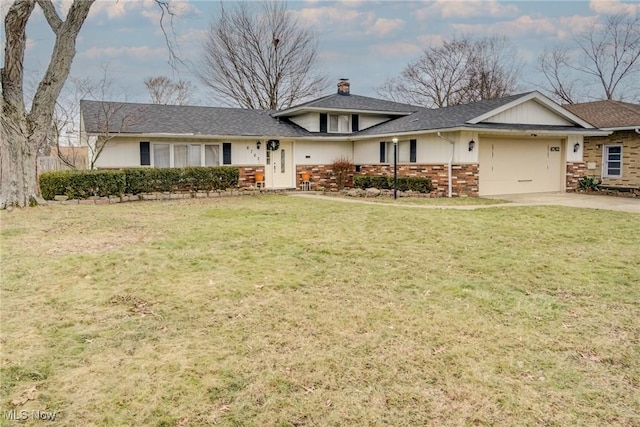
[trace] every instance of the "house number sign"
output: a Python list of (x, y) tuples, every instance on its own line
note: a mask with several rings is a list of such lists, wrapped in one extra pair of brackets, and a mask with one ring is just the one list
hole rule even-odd
[(558, 152), (560, 151), (560, 147), (554, 146), (552, 147), (550, 147), (550, 151), (553, 152)]

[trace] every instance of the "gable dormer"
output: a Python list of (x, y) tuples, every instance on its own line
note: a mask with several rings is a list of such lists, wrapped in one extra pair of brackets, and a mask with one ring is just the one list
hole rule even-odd
[(337, 85), (337, 93), (314, 100), (273, 114), (274, 117), (287, 119), (310, 132), (344, 134), (354, 133), (387, 121), (413, 113), (420, 108), (415, 106), (351, 94), (348, 79), (340, 79)]

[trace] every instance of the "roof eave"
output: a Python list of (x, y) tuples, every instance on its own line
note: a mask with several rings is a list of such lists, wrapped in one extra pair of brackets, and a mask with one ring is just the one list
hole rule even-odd
[[(253, 138), (262, 139), (295, 139), (308, 138), (305, 136), (292, 136), (256, 134), (252, 135), (211, 134), (179, 133), (129, 133), (121, 132), (119, 133), (108, 134), (111, 138), (121, 136), (121, 137), (144, 138), (172, 138), (187, 137), (193, 139), (255, 139)], [(85, 132), (89, 136), (101, 136), (105, 133), (97, 132)]]
[(634, 126), (630, 126), (610, 127), (604, 127), (599, 129), (609, 131), (613, 132), (615, 131), (634, 130), (638, 130), (640, 133), (640, 125), (636, 125)]
[(361, 114), (379, 114), (399, 116), (406, 116), (415, 113), (415, 111), (406, 112), (383, 110), (375, 110), (353, 109), (328, 108), (314, 107), (301, 107), (299, 108), (295, 108), (279, 112), (272, 115), (272, 117), (289, 117), (299, 115), (308, 112), (345, 112)]

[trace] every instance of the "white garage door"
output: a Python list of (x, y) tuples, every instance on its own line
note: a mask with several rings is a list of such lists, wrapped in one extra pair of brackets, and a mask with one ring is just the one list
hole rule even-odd
[(561, 191), (563, 187), (562, 174), (562, 144), (560, 140), (524, 139), (520, 140), (508, 139), (490, 139), (480, 141), (479, 164), (479, 195), (491, 195), (544, 192)]

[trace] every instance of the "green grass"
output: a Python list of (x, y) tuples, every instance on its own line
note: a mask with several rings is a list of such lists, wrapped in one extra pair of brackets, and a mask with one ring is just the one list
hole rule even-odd
[[(361, 205), (278, 195), (95, 206), (55, 206), (0, 213), (2, 253), (0, 409), (57, 411), (60, 425), (236, 426), (371, 425), (640, 425), (640, 231), (638, 214), (555, 207), (502, 207), (470, 211), (406, 209), (383, 205)], [(26, 403), (14, 406), (33, 386), (38, 391)], [(42, 425), (41, 421), (30, 420), (19, 425)], [(2, 425), (16, 424), (2, 418)]]
[[(396, 200), (389, 196), (367, 197), (353, 197), (335, 193), (324, 193), (320, 195), (353, 201), (364, 202), (371, 202), (384, 204), (403, 205), (460, 206), (492, 205), (509, 203), (508, 201), (497, 199), (474, 197), (454, 197), (450, 198), (444, 197), (437, 197), (433, 198), (425, 197), (398, 197)], [(315, 195), (315, 193), (303, 193), (300, 195)]]

